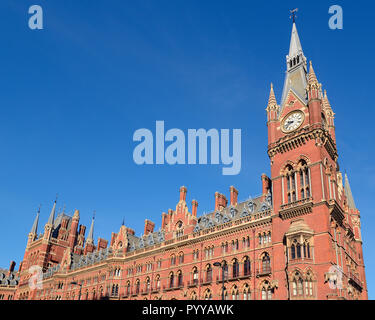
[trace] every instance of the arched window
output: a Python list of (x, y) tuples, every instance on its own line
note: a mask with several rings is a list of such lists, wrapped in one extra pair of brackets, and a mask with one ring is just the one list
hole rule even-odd
[(264, 281), (264, 282), (261, 287), (261, 296), (262, 300), (272, 300), (272, 296), (273, 290), (271, 287), (270, 283), (268, 281)]
[(310, 183), (309, 170), (307, 166), (307, 164), (305, 160), (301, 160), (299, 163), (299, 167), (300, 167), (299, 171), (300, 185), (301, 191), (300, 189), (301, 195), (301, 199), (311, 198), (310, 197)]
[(206, 267), (206, 282), (211, 282), (212, 280), (212, 268), (210, 264), (209, 263)]
[(246, 276), (250, 275), (251, 267), (250, 259), (246, 256), (244, 260), (244, 264), (243, 268), (244, 268), (243, 272), (244, 276)]
[(301, 246), (298, 242), (296, 246), (297, 251), (296, 249), (297, 253), (297, 258), (301, 258)]
[(172, 271), (169, 276), (169, 288), (173, 288), (174, 286), (174, 274)]
[(233, 278), (237, 278), (239, 275), (239, 264), (237, 259), (234, 259), (233, 261), (232, 272), (232, 276)]
[(177, 274), (178, 276), (177, 278), (178, 282), (177, 280), (178, 284), (177, 283), (178, 287), (182, 287), (183, 285), (183, 275), (180, 269)]
[(198, 271), (197, 267), (194, 267), (192, 273), (193, 278), (192, 281), (193, 279), (193, 284), (197, 285), (198, 283)]
[(295, 259), (296, 257), (296, 248), (294, 242), (291, 246), (291, 259)]
[(287, 193), (288, 203), (291, 203), (292, 201), (296, 201), (296, 197), (295, 188), (296, 187), (295, 182), (295, 172), (293, 171), (293, 167), (290, 165), (289, 164), (286, 168), (286, 173), (285, 173), (287, 184)]
[(136, 284), (135, 293), (138, 294), (139, 294), (140, 290), (140, 280), (138, 279), (136, 280)]
[(268, 253), (264, 253), (263, 255), (262, 262), (262, 272), (265, 273), (270, 273), (271, 271), (270, 261), (270, 257)]
[(150, 279), (148, 276), (146, 279), (146, 288), (145, 288), (147, 293), (148, 291), (149, 293), (151, 285), (150, 284)]
[(130, 293), (130, 288), (131, 284), (130, 286), (130, 281), (128, 281), (126, 287), (126, 295), (129, 295)]
[(204, 294), (204, 299), (207, 300), (212, 300), (212, 294), (210, 289), (207, 289)]
[(173, 253), (173, 255), (171, 255), (171, 260), (170, 258), (171, 264), (171, 265), (175, 265), (176, 263), (176, 257)]
[(305, 286), (305, 296), (310, 297), (314, 296), (313, 295), (313, 279), (312, 274), (309, 270), (306, 275)]
[(243, 291), (243, 300), (251, 300), (251, 294), (250, 289), (248, 285), (249, 284), (245, 284)]
[(157, 290), (160, 290), (160, 275), (157, 275), (155, 279), (155, 285)]
[(300, 273), (297, 270), (294, 274), (292, 281), (293, 281), (292, 284), (293, 292), (293, 296), (303, 296), (303, 280)]
[(239, 300), (239, 292), (236, 285), (234, 285), (232, 289), (232, 300)]
[(180, 252), (179, 255), (179, 264), (183, 264), (184, 260), (184, 256), (183, 252)]

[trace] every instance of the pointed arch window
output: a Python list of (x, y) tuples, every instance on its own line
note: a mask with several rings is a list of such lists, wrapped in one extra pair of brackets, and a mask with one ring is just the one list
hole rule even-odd
[(250, 259), (246, 256), (244, 260), (244, 276), (246, 276), (250, 275), (250, 271), (251, 267)]
[(233, 278), (237, 278), (239, 275), (239, 264), (237, 259), (234, 259), (232, 269), (232, 274)]

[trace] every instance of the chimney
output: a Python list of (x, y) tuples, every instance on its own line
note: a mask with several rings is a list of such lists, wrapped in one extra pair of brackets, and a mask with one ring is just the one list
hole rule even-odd
[(111, 239), (110, 246), (114, 246), (113, 245), (117, 236), (117, 234), (113, 232), (111, 234)]
[(168, 216), (164, 211), (162, 214), (162, 228), (164, 228), (168, 222)]
[(219, 193), (220, 192), (215, 192), (215, 211), (218, 210), (223, 210), (221, 209), (226, 208), (228, 202), (225, 196), (224, 195)]
[(268, 191), (270, 188), (270, 181), (269, 177), (265, 174), (263, 173), (261, 177), (262, 183), (262, 195), (265, 196), (268, 192)]
[(198, 202), (196, 200), (192, 200), (192, 215), (196, 217), (197, 216), (197, 212)]
[(86, 226), (82, 225), (80, 225), (79, 228), (79, 235), (84, 236), (86, 228)]
[(9, 274), (11, 274), (13, 272), (16, 265), (16, 262), (15, 261), (11, 261), (9, 269)]
[(153, 232), (155, 225), (156, 224), (151, 221), (147, 219), (145, 219), (144, 235), (147, 235)]
[(236, 206), (238, 202), (238, 190), (233, 186), (231, 186), (230, 189), (230, 202), (231, 206)]
[(186, 201), (186, 198), (187, 188), (183, 186), (181, 187), (180, 188), (180, 201)]
[(107, 248), (108, 242), (107, 240), (100, 238), (98, 238), (97, 250), (99, 251), (99, 250)]

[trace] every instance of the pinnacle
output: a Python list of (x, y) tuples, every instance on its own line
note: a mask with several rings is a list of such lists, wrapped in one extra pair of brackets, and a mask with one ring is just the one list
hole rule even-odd
[(310, 66), (309, 77), (308, 81), (310, 85), (311, 84), (318, 83), (318, 81), (315, 73), (314, 70), (312, 63), (312, 61), (310, 61)]
[(277, 103), (275, 95), (273, 88), (273, 84), (271, 83), (270, 95), (269, 96), (268, 106), (272, 106), (277, 105)]

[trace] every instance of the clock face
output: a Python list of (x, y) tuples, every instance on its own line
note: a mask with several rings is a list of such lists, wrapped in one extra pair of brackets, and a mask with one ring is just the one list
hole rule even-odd
[(282, 126), (282, 130), (285, 132), (290, 132), (297, 129), (298, 128), (302, 125), (304, 119), (304, 115), (303, 112), (299, 111), (295, 111), (287, 116), (283, 121)]

